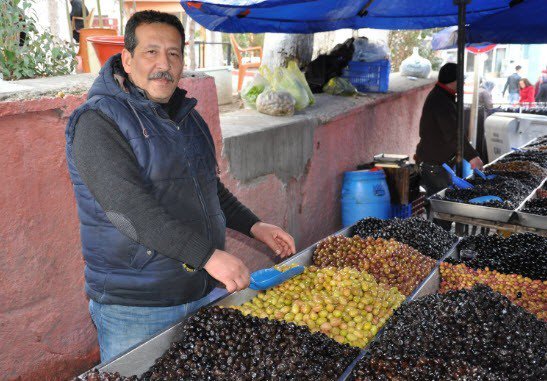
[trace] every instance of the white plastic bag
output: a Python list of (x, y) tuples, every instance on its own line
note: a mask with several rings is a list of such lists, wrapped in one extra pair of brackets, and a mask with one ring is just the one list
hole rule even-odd
[(267, 88), (257, 97), (256, 104), (257, 111), (265, 114), (277, 116), (290, 116), (294, 114), (296, 101), (290, 93), (285, 91), (275, 91), (272, 89)]
[(431, 62), (425, 58), (421, 57), (418, 52), (418, 48), (415, 47), (411, 56), (407, 58), (401, 63), (400, 70), (401, 75), (414, 77), (421, 78), (428, 78), (431, 71)]
[(365, 37), (362, 37), (355, 39), (353, 43), (354, 47), (354, 53), (352, 59), (353, 61), (370, 62), (388, 59), (390, 58), (390, 53), (389, 48), (386, 42), (382, 41), (371, 41)]

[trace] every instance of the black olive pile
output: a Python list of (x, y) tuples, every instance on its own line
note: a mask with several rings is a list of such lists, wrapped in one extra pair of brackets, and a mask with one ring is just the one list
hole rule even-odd
[(408, 245), (425, 255), (435, 259), (439, 259), (448, 252), (457, 239), (456, 236), (429, 221), (417, 217), (413, 217), (406, 219), (400, 219), (396, 218), (388, 220), (383, 220), (371, 217), (360, 220), (355, 226), (353, 234), (356, 234), (363, 238), (371, 237), (375, 238), (392, 239)]
[(441, 380), (446, 381), (477, 380), (490, 381), (507, 380), (502, 374), (485, 369), (478, 366), (474, 366), (464, 361), (456, 359), (449, 362), (438, 358), (434, 359), (423, 357), (410, 359), (398, 356), (392, 357), (383, 357), (377, 356), (366, 363), (366, 366), (361, 366), (353, 379), (354, 381), (377, 380), (405, 380), (428, 381), (437, 381)]
[(515, 151), (504, 157), (499, 160), (498, 162), (502, 163), (516, 161), (526, 161), (533, 162), (539, 165), (544, 168), (547, 168), (547, 152), (542, 150), (530, 149)]
[[(492, 201), (480, 205), (506, 209), (515, 209), (533, 190), (538, 185), (541, 180), (534, 180), (531, 175), (521, 172), (507, 172), (507, 175), (499, 175), (495, 178), (490, 180), (484, 180), (478, 177), (468, 181), (475, 187), (466, 189), (450, 188), (446, 189), (445, 194), (441, 199), (454, 202), (469, 203), (469, 200), (477, 197), (489, 195), (500, 197), (503, 201)], [(515, 174), (522, 176), (526, 176), (526, 181), (514, 177)]]
[(184, 328), (185, 337), (171, 346), (142, 377), (142, 381), (166, 380), (242, 380), (332, 380), (338, 378), (358, 354), (359, 350), (348, 345), (340, 344), (321, 333), (311, 333), (308, 328), (294, 324), (248, 316), (243, 316), (241, 312), (230, 308), (212, 307), (201, 311), (189, 318)]
[[(507, 298), (485, 286), (479, 285), (469, 290), (450, 291), (445, 294), (433, 294), (404, 305), (395, 312), (377, 341), (371, 345), (369, 354), (358, 363), (352, 374), (356, 380), (542, 380), (547, 379), (547, 358), (544, 351), (547, 346), (547, 325), (522, 308), (514, 305)], [(460, 379), (456, 375), (456, 368), (464, 374)]]
[(522, 210), (524, 212), (538, 215), (547, 216), (547, 197), (543, 197), (541, 198), (537, 198), (527, 201)]
[(547, 238), (531, 233), (523, 233), (521, 234), (514, 234), (506, 238), (496, 235), (484, 235), (470, 236), (463, 238), (458, 245), (460, 256), (460, 260), (446, 260), (451, 263), (464, 263), (465, 265), (474, 269), (483, 269), (487, 268), (506, 274), (519, 274), (535, 280), (547, 280)]
[[(101, 373), (95, 369), (85, 375), (84, 381), (138, 381), (137, 376), (133, 376), (129, 377), (121, 376), (118, 372), (114, 373), (102, 372)], [(80, 379), (76, 378), (72, 381), (80, 381)]]

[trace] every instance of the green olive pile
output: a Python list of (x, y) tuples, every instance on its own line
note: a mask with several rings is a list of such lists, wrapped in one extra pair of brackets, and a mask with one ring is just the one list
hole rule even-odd
[(380, 284), (370, 274), (350, 268), (337, 269), (332, 267), (320, 268), (310, 266), (300, 275), (260, 294), (252, 300), (240, 306), (231, 307), (241, 311), (245, 316), (249, 314), (263, 318), (282, 320), (300, 325), (306, 325), (313, 332), (320, 331), (339, 342), (357, 347), (365, 347), (405, 298), (396, 288)]
[(313, 255), (313, 264), (319, 267), (326, 267), (333, 266), (338, 268), (351, 267), (368, 273), (374, 276), (377, 281), (396, 288), (403, 294), (407, 296), (425, 279), (435, 266), (436, 261), (419, 253), (411, 247), (391, 239), (387, 240), (379, 238), (375, 239), (371, 237), (363, 238), (356, 236), (350, 238), (342, 236), (331, 236), (319, 243)]

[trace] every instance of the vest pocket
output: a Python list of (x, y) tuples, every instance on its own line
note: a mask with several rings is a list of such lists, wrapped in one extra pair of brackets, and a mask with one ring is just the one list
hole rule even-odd
[(135, 253), (129, 265), (129, 267), (139, 271), (143, 269), (145, 265), (151, 261), (156, 255), (156, 251), (145, 247), (141, 245), (137, 245)]

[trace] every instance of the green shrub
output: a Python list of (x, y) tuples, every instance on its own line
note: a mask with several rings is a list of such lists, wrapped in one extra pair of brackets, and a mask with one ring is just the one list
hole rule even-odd
[[(70, 43), (62, 40), (46, 31), (42, 32), (37, 29), (37, 17), (31, 8), (35, 0), (7, 0), (0, 3), (0, 70), (5, 80), (12, 80), (50, 76), (64, 75), (72, 73), (76, 64), (75, 57), (76, 53)], [(22, 46), (20, 46), (20, 32), (26, 32), (26, 37)]]

